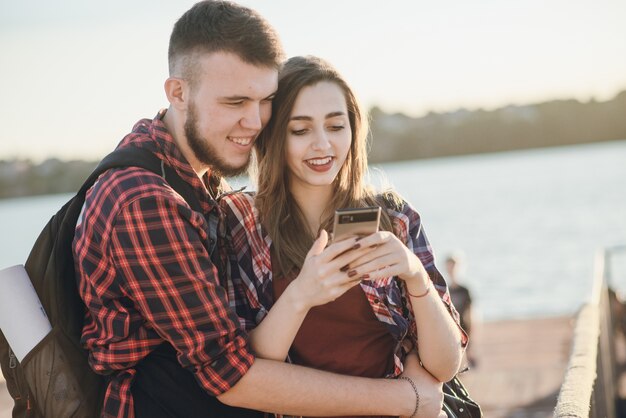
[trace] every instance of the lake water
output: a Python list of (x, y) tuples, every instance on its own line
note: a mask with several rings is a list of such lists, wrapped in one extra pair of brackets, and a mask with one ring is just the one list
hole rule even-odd
[[(594, 254), (599, 248), (626, 243), (626, 140), (607, 143), (405, 162), (381, 165), (372, 174), (373, 184), (382, 184), (381, 177), (403, 195), (421, 213), (424, 226), (443, 271), (443, 260), (449, 251), (462, 251), (464, 255), (463, 281), (471, 290), (477, 303), (477, 314), (485, 320), (491, 320), (573, 314), (590, 295)], [(0, 268), (24, 262), (37, 235), (46, 222), (71, 195), (54, 195), (0, 201)], [(626, 291), (626, 274), (614, 280), (617, 287)], [(616, 271), (626, 273), (626, 261), (618, 258)]]

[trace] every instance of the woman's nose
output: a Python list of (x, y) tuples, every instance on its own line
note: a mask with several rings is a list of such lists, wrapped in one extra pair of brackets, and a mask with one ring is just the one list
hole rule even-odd
[(329, 148), (330, 146), (330, 141), (327, 132), (322, 129), (317, 131), (312, 146), (315, 149), (321, 150), (325, 150)]

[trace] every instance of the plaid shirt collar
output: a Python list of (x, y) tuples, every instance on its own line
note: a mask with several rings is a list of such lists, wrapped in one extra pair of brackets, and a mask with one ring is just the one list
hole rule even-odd
[(181, 178), (192, 186), (205, 213), (210, 212), (218, 207), (214, 197), (229, 189), (226, 183), (215, 171), (210, 168), (201, 179), (184, 156), (172, 136), (168, 131), (163, 120), (168, 109), (161, 109), (153, 119), (142, 119), (135, 124), (131, 133), (122, 140), (119, 147), (132, 146), (149, 149), (165, 162), (165, 164), (173, 168)]

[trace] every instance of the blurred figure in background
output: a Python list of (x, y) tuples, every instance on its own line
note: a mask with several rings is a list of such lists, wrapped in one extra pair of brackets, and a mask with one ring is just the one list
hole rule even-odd
[(466, 332), (470, 340), (465, 353), (469, 368), (477, 366), (476, 358), (473, 352), (471, 340), (472, 320), (472, 299), (470, 290), (458, 282), (459, 272), (461, 264), (461, 256), (457, 253), (452, 253), (447, 256), (445, 264), (447, 275), (447, 281), (452, 302), (460, 315), (460, 322), (462, 327)]

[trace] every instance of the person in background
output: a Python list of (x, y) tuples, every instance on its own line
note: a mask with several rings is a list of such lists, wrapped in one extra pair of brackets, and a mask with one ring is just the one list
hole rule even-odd
[[(259, 357), (283, 361), (288, 357), (291, 362), (338, 373), (369, 377), (398, 377), (408, 350), (416, 348), (424, 368), (438, 384), (450, 380), (458, 371), (466, 338), (458, 324), (458, 315), (451, 304), (445, 281), (435, 266), (433, 255), (418, 213), (394, 192), (376, 194), (363, 184), (367, 167), (365, 118), (350, 87), (330, 64), (315, 56), (289, 58), (280, 72), (278, 86), (273, 103), (273, 117), (255, 144), (258, 158), (258, 194), (232, 193), (222, 198), (230, 259), (227, 270), (231, 303), (250, 335), (252, 348)], [(380, 231), (368, 236), (329, 243), (334, 211), (339, 208), (377, 206), (383, 207)]]
[[(460, 266), (460, 255), (453, 253), (448, 255), (445, 261), (447, 276), (449, 283), (449, 289), (452, 302), (454, 306), (460, 314), (460, 322), (462, 327), (470, 338), (472, 329), (472, 299), (470, 291), (468, 288), (459, 283), (458, 279)], [(471, 343), (467, 348), (465, 354), (469, 367), (476, 367), (477, 363), (474, 354), (471, 349)]]

